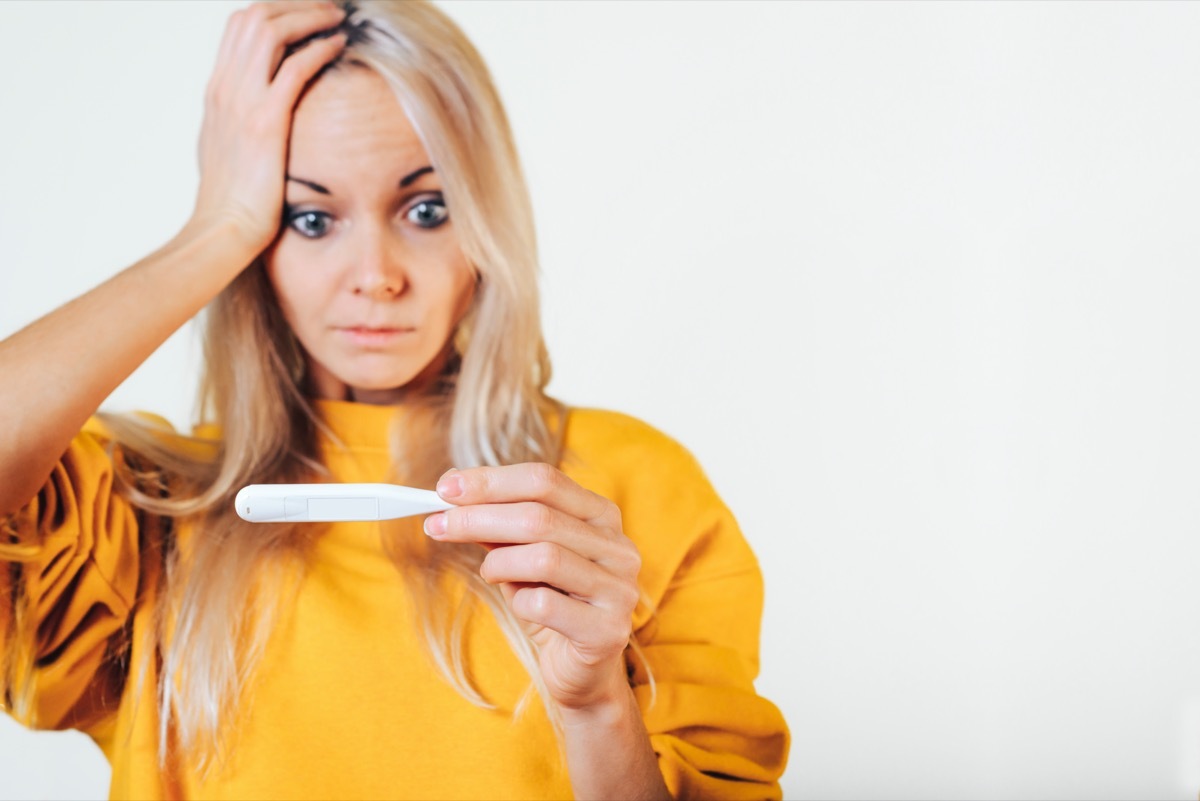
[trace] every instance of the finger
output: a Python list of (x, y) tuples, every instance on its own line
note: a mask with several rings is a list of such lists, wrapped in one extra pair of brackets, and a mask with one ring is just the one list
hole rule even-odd
[(335, 25), (344, 18), (344, 12), (333, 4), (318, 2), (265, 2), (254, 4), (231, 15), (227, 24), (211, 84), (215, 91), (225, 91), (249, 80), (265, 88), (275, 70), (279, 60), (279, 56), (271, 57), (277, 49), (282, 53), (282, 47), (274, 38), (274, 26), (281, 26), (286, 31), (294, 24), (288, 20), (299, 15), (312, 22), (311, 33)]
[[(329, 6), (320, 6), (314, 9), (283, 15), (278, 15), (264, 22), (265, 31), (256, 45), (249, 64), (250, 74), (269, 78), (275, 75), (280, 68), (281, 61), (285, 61), (284, 54), (288, 46), (320, 32), (329, 30), (344, 19), (345, 13), (341, 8)], [(312, 44), (326, 39), (315, 39), (302, 48), (300, 52)]]
[(240, 16), (243, 12), (239, 11), (231, 14), (227, 21), (222, 37), (217, 56), (215, 71), (225, 64), (230, 57), (237, 39), (240, 33)]
[(239, 60), (236, 55), (240, 50), (247, 25), (246, 19), (249, 9), (242, 9), (231, 14), (227, 21), (212, 74), (208, 84), (208, 96), (210, 100), (223, 92), (225, 87), (238, 73)]
[(327, 8), (342, 9), (330, 0), (288, 0), (284, 2), (277, 0), (271, 0), (268, 2), (256, 3), (252, 6), (262, 6), (268, 18), (272, 18), (296, 12)]
[(586, 653), (591, 653), (598, 658), (623, 651), (628, 642), (632, 627), (629, 616), (616, 615), (546, 587), (521, 587), (511, 596), (510, 607), (517, 619), (556, 631)]
[(234, 37), (226, 65), (229, 71), (228, 81), (233, 82), (239, 78), (260, 80), (265, 84), (270, 74), (249, 74), (250, 65), (255, 61), (260, 39), (272, 19), (287, 10), (286, 4), (278, 4), (271, 2), (260, 2), (251, 5), (233, 15)]
[(544, 542), (494, 549), (486, 556), (480, 568), (480, 575), (490, 584), (515, 583), (545, 585), (596, 606), (625, 614), (632, 614), (640, 595), (632, 582), (618, 578), (595, 563), (553, 543)]
[(618, 539), (612, 532), (602, 531), (574, 517), (540, 503), (522, 502), (505, 504), (486, 504), (456, 507), (426, 518), (425, 531), (434, 539), (453, 542), (470, 542), (509, 545), (539, 542), (551, 542), (571, 550), (590, 560), (609, 563), (625, 538)]
[(448, 471), (438, 482), (437, 489), (440, 496), (456, 504), (507, 503), (519, 501), (537, 501), (584, 521), (619, 529), (619, 514), (614, 504), (601, 496), (582, 487), (553, 466), (543, 463), (526, 463), (499, 467), (482, 467)]
[(294, 108), (300, 93), (304, 87), (320, 69), (334, 59), (343, 49), (347, 40), (345, 34), (339, 33), (324, 39), (315, 40), (301, 50), (285, 59), (272, 83), (272, 102), (282, 111), (289, 112)]

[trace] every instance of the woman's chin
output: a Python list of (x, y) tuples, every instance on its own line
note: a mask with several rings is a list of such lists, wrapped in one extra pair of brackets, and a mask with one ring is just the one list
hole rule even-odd
[(355, 387), (347, 385), (349, 399), (357, 402), (380, 405), (394, 405), (400, 403), (409, 395), (410, 389), (407, 385), (396, 387)]
[(400, 360), (393, 357), (389, 359), (365, 359), (342, 364), (342, 369), (333, 371), (317, 360), (309, 360), (309, 384), (318, 397), (350, 400), (379, 404), (395, 404), (422, 392), (437, 382), (445, 366), (445, 359), (436, 358), (420, 367), (406, 359), (407, 364), (400, 364)]

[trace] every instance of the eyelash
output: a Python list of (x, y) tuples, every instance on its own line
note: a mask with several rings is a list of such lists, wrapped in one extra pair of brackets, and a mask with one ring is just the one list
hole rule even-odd
[[(326, 212), (313, 210), (297, 211), (295, 207), (285, 204), (283, 211), (283, 225), (308, 239), (319, 239), (324, 237), (327, 232), (314, 235), (306, 233), (296, 227), (296, 222), (310, 215), (328, 220), (333, 216)], [(433, 230), (444, 224), (449, 218), (444, 199), (440, 193), (422, 198), (411, 205), (404, 213), (406, 219), (415, 211), (424, 206), (430, 206), (440, 208), (443, 213), (440, 219), (430, 225), (414, 224), (426, 230)]]

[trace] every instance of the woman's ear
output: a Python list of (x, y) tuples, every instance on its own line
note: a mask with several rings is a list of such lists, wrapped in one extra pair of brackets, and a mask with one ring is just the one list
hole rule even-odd
[(451, 342), (453, 350), (460, 357), (464, 357), (470, 342), (472, 326), (470, 324), (473, 320), (474, 304), (472, 308), (456, 328), (451, 338)]

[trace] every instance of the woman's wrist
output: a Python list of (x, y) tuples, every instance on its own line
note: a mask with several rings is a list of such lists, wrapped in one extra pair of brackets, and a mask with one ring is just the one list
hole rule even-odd
[(575, 796), (580, 799), (663, 799), (669, 797), (640, 709), (631, 687), (625, 682), (617, 691), (605, 695), (587, 706), (561, 709), (570, 775)]
[(619, 715), (624, 715), (631, 702), (636, 706), (628, 680), (624, 659), (618, 657), (611, 661), (610, 665), (602, 670), (599, 679), (589, 688), (586, 696), (575, 696), (569, 701), (556, 701), (564, 723), (587, 724), (609, 720)]
[(218, 243), (229, 255), (231, 264), (246, 266), (261, 253), (265, 246), (260, 244), (261, 238), (248, 233), (236, 219), (230, 216), (209, 215), (207, 216), (193, 216), (175, 236), (169, 246), (184, 248), (199, 242)]
[(634, 719), (641, 717), (633, 691), (629, 686), (625, 686), (622, 692), (609, 694), (594, 701), (586, 706), (561, 707), (564, 728), (618, 728)]
[(626, 682), (597, 697), (586, 705), (569, 707), (560, 705), (559, 709), (565, 727), (606, 727), (619, 726), (636, 717), (640, 719), (637, 703), (631, 688)]

